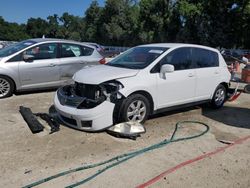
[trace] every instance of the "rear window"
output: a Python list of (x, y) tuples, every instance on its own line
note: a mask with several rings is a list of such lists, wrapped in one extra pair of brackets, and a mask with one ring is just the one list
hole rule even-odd
[(217, 53), (213, 51), (208, 50), (199, 48), (193, 48), (192, 51), (192, 57), (194, 64), (197, 68), (214, 67), (219, 66), (219, 60), (218, 53)]
[(73, 57), (88, 56), (92, 55), (92, 54), (94, 50), (94, 49), (84, 46), (73, 44), (62, 44), (61, 49), (61, 57)]

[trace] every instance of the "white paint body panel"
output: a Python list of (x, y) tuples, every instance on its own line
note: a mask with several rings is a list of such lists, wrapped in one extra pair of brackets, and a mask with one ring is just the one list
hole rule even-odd
[(135, 70), (131, 69), (121, 68), (105, 65), (98, 65), (96, 66), (84, 67), (83, 69), (75, 73), (75, 74), (73, 77), (74, 81), (87, 84), (99, 84), (103, 82), (115, 79), (120, 78), (135, 76), (139, 71), (140, 70)]
[[(86, 84), (91, 84), (95, 85), (112, 80), (118, 80), (124, 87), (118, 91), (125, 97), (127, 97), (135, 92), (142, 91), (147, 92), (152, 98), (154, 105), (152, 110), (158, 110), (163, 108), (211, 99), (217, 86), (221, 83), (229, 83), (230, 79), (230, 74), (223, 58), (217, 50), (212, 48), (197, 45), (181, 44), (152, 44), (147, 46), (169, 47), (170, 48), (145, 68), (140, 70), (136, 70), (123, 68), (119, 68), (106, 65), (100, 65), (83, 69), (77, 72), (73, 77), (74, 81)], [(210, 68), (198, 68), (194, 69), (180, 70), (165, 74), (165, 79), (160, 76), (160, 73), (150, 73), (151, 69), (166, 55), (173, 50), (174, 50), (180, 47), (197, 47), (215, 51), (219, 56), (219, 66)], [(95, 122), (101, 122), (100, 124), (96, 123), (94, 128), (95, 130), (110, 126), (112, 123), (113, 112), (115, 104), (106, 101), (99, 105), (99, 106), (92, 109), (84, 110), (74, 110), (68, 107), (62, 106), (59, 104), (58, 99), (55, 99), (55, 105), (59, 112), (60, 113), (68, 117), (72, 116), (77, 118), (79, 120), (84, 119), (91, 119)], [(98, 113), (102, 114), (99, 119)], [(105, 115), (110, 117), (104, 117)]]
[[(89, 131), (95, 131), (103, 129), (112, 125), (113, 123), (113, 111), (115, 104), (105, 101), (101, 104), (94, 108), (90, 109), (77, 109), (72, 107), (66, 106), (61, 105), (56, 94), (54, 100), (54, 104), (57, 111), (60, 115), (59, 118), (67, 125), (74, 128)], [(92, 121), (92, 127), (90, 128), (82, 127), (81, 125), (81, 121)], [(61, 117), (62, 116), (72, 119), (76, 121), (77, 125), (73, 125), (66, 122)]]

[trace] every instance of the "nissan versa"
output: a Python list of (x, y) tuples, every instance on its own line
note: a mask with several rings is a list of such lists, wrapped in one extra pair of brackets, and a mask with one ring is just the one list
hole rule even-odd
[(65, 86), (58, 89), (54, 99), (55, 108), (59, 114), (60, 119), (67, 125), (79, 129), (89, 131), (95, 131), (104, 129), (118, 122), (137, 121), (143, 123), (147, 119), (149, 115), (163, 111), (190, 105), (194, 105), (209, 101), (214, 108), (219, 108), (223, 106), (226, 98), (230, 75), (225, 62), (218, 50), (208, 47), (198, 45), (184, 44), (167, 44), (151, 44), (138, 46), (128, 50), (105, 65), (99, 65), (85, 68), (75, 73), (73, 77), (75, 84)]
[(29, 39), (4, 48), (0, 50), (0, 98), (3, 98), (11, 96), (13, 92), (17, 91), (41, 88), (57, 87), (69, 82), (76, 71), (87, 65), (97, 64), (104, 59), (99, 53), (96, 48), (86, 43), (81, 43), (72, 41), (56, 39)]

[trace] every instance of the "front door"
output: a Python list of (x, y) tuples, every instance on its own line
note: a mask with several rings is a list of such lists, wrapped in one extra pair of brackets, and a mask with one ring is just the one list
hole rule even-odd
[(161, 78), (160, 73), (158, 74), (157, 79), (157, 85), (158, 89), (157, 90), (158, 102), (157, 106), (158, 109), (188, 103), (193, 102), (195, 97), (196, 77), (196, 73), (195, 68), (194, 70), (192, 66), (191, 53), (191, 48), (184, 47), (186, 48), (179, 48), (172, 51), (168, 54), (160, 61), (160, 65), (166, 64), (170, 64), (175, 67), (175, 71), (170, 73), (165, 73), (165, 79)]
[(60, 82), (59, 79), (59, 70), (58, 65), (59, 63), (57, 57), (57, 44), (53, 43), (49, 43), (45, 44), (41, 44), (31, 48), (23, 52), (23, 54), (29, 55), (33, 56), (33, 60), (27, 61), (21, 61), (19, 64), (19, 74), (20, 80), (22, 87), (20, 88), (25, 89), (41, 87), (47, 87), (58, 86)]

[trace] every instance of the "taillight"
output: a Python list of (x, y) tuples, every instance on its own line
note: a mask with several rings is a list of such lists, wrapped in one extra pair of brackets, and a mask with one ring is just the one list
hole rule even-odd
[(106, 64), (106, 62), (105, 58), (103, 58), (98, 62), (101, 64)]

